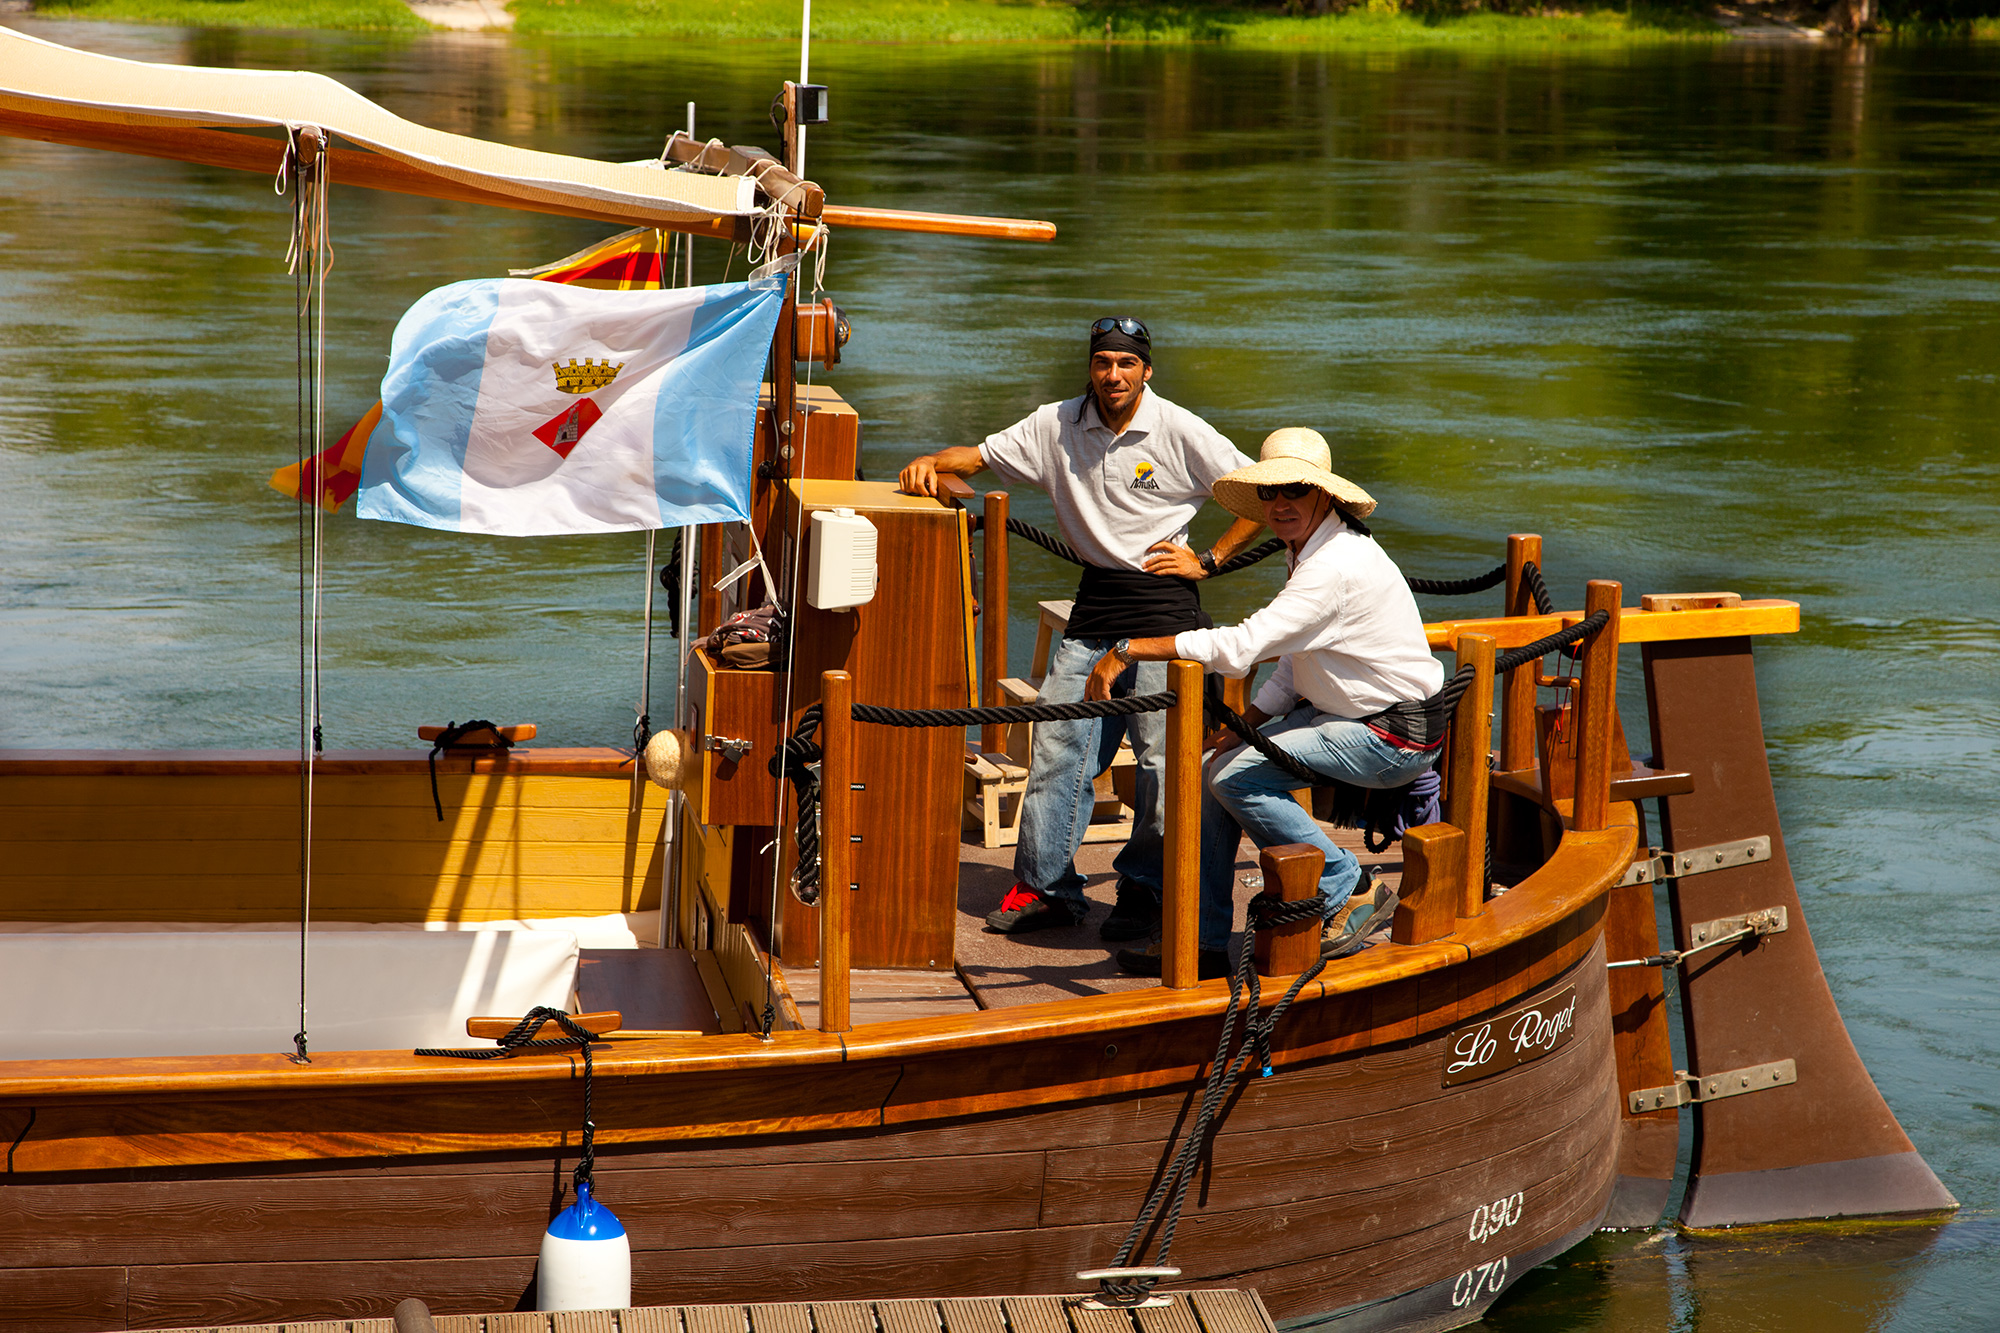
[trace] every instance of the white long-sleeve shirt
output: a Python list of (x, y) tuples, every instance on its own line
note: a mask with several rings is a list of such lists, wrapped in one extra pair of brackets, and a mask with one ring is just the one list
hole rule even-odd
[(1332, 513), (1289, 561), (1288, 582), (1272, 602), (1237, 625), (1184, 632), (1175, 637), (1175, 653), (1233, 678), (1245, 675), (1259, 662), (1282, 654), (1278, 668), (1254, 696), (1254, 706), (1271, 716), (1284, 716), (1302, 698), (1322, 713), (1345, 718), (1365, 717), (1397, 703), (1422, 701), (1442, 688), (1444, 668), (1430, 653), (1418, 607), (1403, 575), (1373, 538), (1356, 533)]

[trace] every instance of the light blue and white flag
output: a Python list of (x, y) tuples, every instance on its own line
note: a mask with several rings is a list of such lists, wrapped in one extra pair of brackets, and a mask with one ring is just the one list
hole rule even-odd
[(521, 536), (635, 530), (748, 519), (757, 400), (785, 290), (783, 282), (615, 292), (521, 279), (465, 281), (433, 290), (405, 312), (394, 333), (379, 422), (369, 439), (356, 512), (363, 517), (459, 531)]

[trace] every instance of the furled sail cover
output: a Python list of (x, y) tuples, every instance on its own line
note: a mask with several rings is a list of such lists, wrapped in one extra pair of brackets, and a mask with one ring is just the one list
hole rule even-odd
[[(408, 165), (421, 173), (535, 204), (593, 210), (645, 223), (742, 216), (754, 211), (750, 182), (740, 177), (718, 177), (601, 162), (501, 145), (424, 127), (402, 119), (327, 76), (306, 72), (255, 71), (147, 63), (83, 52), (0, 26), (0, 132), (119, 148), (117, 128), (133, 130), (132, 139), (158, 140), (158, 129), (319, 127), (360, 147)], [(92, 131), (71, 141), (60, 134), (64, 124)]]

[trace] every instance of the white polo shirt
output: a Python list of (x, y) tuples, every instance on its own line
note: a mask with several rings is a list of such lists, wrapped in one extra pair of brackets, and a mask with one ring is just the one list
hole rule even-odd
[(1184, 632), (1175, 637), (1175, 653), (1231, 677), (1242, 677), (1258, 662), (1283, 654), (1278, 668), (1256, 694), (1253, 705), (1272, 717), (1284, 716), (1302, 698), (1322, 713), (1347, 719), (1368, 716), (1397, 703), (1424, 701), (1443, 687), (1443, 665), (1430, 653), (1419, 609), (1403, 575), (1374, 539), (1355, 532), (1331, 513), (1292, 559), (1287, 583), (1272, 602), (1237, 625)]
[(1252, 463), (1226, 438), (1199, 417), (1146, 388), (1127, 430), (1116, 436), (1100, 418), (1094, 394), (1043, 406), (1009, 429), (989, 436), (980, 447), (981, 459), (1008, 483), (1032, 485), (1049, 493), (1063, 538), (1089, 563), (1105, 568), (1140, 571), (1147, 548), (1163, 540), (1185, 543), (1188, 523), (1208, 498), (1216, 478)]

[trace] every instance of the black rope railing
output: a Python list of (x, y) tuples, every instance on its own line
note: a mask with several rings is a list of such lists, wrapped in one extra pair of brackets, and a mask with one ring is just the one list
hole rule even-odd
[(1284, 549), (1285, 543), (1280, 539), (1274, 538), (1256, 547), (1241, 553), (1218, 565), (1211, 577), (1240, 570), (1260, 562)]
[(1078, 552), (1054, 536), (1019, 519), (1009, 516), (1006, 522), (1007, 532), (1020, 536), (1063, 560), (1073, 564), (1082, 565), (1086, 563)]
[[(1129, 1268), (1154, 1218), (1160, 1215), (1157, 1252), (1149, 1267), (1166, 1267), (1185, 1199), (1204, 1152), (1226, 1113), (1231, 1091), (1246, 1076), (1254, 1059), (1261, 1077), (1271, 1077), (1270, 1048), (1275, 1030), (1303, 988), (1317, 978), (1329, 960), (1321, 957), (1297, 977), (1267, 1015), (1258, 1018), (1262, 989), (1255, 969), (1253, 944), (1246, 934), (1230, 983), (1229, 1002), (1198, 1111), (1177, 1152), (1172, 1138), (1166, 1146), (1172, 1160), (1158, 1178), (1110, 1266)], [(1259, 894), (1246, 909), (1246, 930), (1253, 931), (1322, 914), (1324, 898), (1315, 896), (1286, 904)], [(1135, 1305), (1146, 1298), (1158, 1279), (1141, 1277), (1128, 1280), (1102, 1279), (1101, 1294), (1107, 1304)], [(1244, 1030), (1239, 1044), (1234, 1039), (1239, 1022)]]
[(1174, 706), (1178, 698), (1171, 690), (1163, 693), (1064, 703), (1040, 703), (955, 709), (901, 709), (859, 704), (850, 706), (854, 721), (901, 728), (965, 727), (989, 725), (1089, 719), (1163, 711)]
[(1553, 600), (1549, 593), (1538, 565), (1531, 561), (1524, 563), (1522, 570), (1522, 583), (1529, 591), (1538, 615), (1549, 615), (1554, 613)]
[[(1598, 610), (1574, 625), (1518, 648), (1496, 656), (1494, 668), (1496, 674), (1502, 674), (1539, 659), (1550, 652), (1567, 647), (1593, 634), (1609, 623), (1610, 616), (1607, 610)], [(1460, 668), (1462, 672), (1470, 668)]]
[[(1493, 569), (1472, 577), (1455, 580), (1405, 579), (1413, 591), (1425, 595), (1466, 595), (1495, 587), (1506, 580), (1506, 566), (1504, 562)], [(1087, 563), (1075, 549), (1060, 539), (1010, 514), (1006, 522), (1007, 531), (1025, 539), (1065, 561), (1081, 566)], [(1209, 578), (1250, 567), (1283, 550), (1285, 542), (1275, 538), (1220, 563)], [(1541, 589), (1537, 605), (1548, 602), (1546, 589)], [(1535, 574), (1533, 587), (1540, 587), (1539, 573)], [(1543, 606), (1542, 613), (1549, 614), (1547, 607)]]
[(1468, 595), (1489, 589), (1504, 583), (1506, 578), (1506, 566), (1504, 562), (1485, 573), (1457, 580), (1433, 580), (1406, 576), (1406, 583), (1415, 594), (1443, 596)]
[[(579, 1047), (583, 1058), (583, 1115), (579, 1162), (573, 1176), (573, 1183), (578, 1186), (591, 1184), (594, 1167), (594, 1071), (592, 1043), (602, 1038), (575, 1023), (570, 1015), (553, 1008), (539, 1006), (532, 1009), (491, 1048), (463, 1049), (418, 1048), (412, 1053), (417, 1056), (478, 1060), (507, 1058), (524, 1051), (537, 1051)], [(554, 1023), (564, 1035), (537, 1039), (533, 1035), (547, 1023)]]

